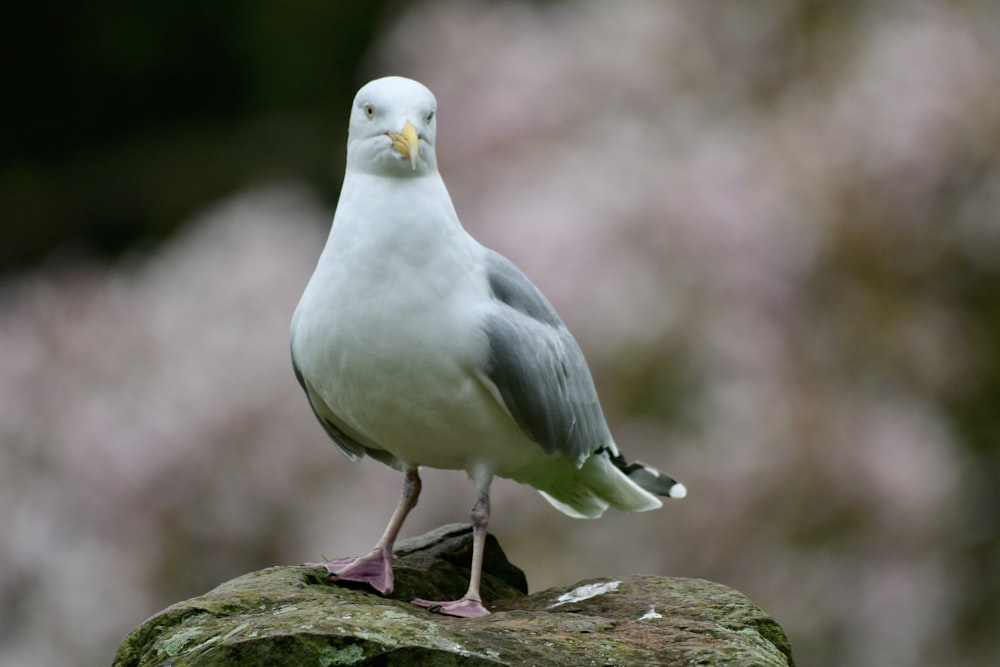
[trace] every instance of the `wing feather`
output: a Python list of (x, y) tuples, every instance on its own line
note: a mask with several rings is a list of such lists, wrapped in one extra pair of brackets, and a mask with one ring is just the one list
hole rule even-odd
[(559, 452), (576, 463), (602, 447), (613, 445), (588, 366), (578, 345), (552, 306), (537, 288), (508, 260), (497, 253), (484, 248), (490, 288), (499, 307), (486, 319), (485, 328), (490, 350), (485, 375), (495, 386), (507, 409), (526, 435), (548, 453)]

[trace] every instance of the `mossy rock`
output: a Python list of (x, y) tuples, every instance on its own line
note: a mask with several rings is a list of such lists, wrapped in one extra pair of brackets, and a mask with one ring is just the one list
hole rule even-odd
[(790, 646), (781, 627), (742, 594), (709, 581), (638, 575), (617, 579), (596, 579), (527, 596), (523, 572), (508, 562), (496, 540), (489, 539), (484, 569), (483, 600), (494, 613), (478, 620), (439, 616), (405, 601), (411, 598), (450, 599), (465, 593), (472, 536), (468, 526), (450, 525), (400, 544), (396, 554), (397, 590), (388, 598), (362, 588), (328, 584), (323, 570), (301, 566), (273, 567), (234, 579), (201, 596), (172, 605), (143, 623), (124, 640), (115, 659), (115, 667), (158, 665), (282, 665), (353, 666), (646, 665), (793, 665)]

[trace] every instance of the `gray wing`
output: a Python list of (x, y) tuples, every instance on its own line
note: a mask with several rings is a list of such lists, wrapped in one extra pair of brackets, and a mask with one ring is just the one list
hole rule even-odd
[(495, 385), (507, 409), (524, 432), (548, 453), (558, 452), (575, 461), (611, 443), (611, 438), (587, 364), (578, 345), (544, 295), (507, 259), (495, 252), (484, 248), (490, 288), (500, 307), (486, 322), (485, 329), (491, 351), (485, 374)]
[[(293, 348), (291, 357), (293, 369), (296, 378), (306, 394), (311, 408), (314, 414), (327, 434), (341, 452), (352, 461), (356, 461), (367, 455), (392, 467), (402, 470), (402, 464), (390, 453), (372, 446), (363, 444), (346, 432), (346, 426), (342, 426), (325, 403), (311, 390), (296, 361)], [(320, 410), (317, 403), (321, 404), (324, 409)], [(324, 416), (323, 412), (328, 413), (331, 417)]]

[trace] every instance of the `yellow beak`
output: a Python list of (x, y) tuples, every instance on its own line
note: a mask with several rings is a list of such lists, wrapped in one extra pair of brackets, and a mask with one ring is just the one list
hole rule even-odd
[(416, 129), (410, 122), (407, 122), (400, 133), (386, 133), (392, 140), (394, 149), (408, 159), (411, 165), (411, 168), (415, 170), (418, 153), (419, 141)]

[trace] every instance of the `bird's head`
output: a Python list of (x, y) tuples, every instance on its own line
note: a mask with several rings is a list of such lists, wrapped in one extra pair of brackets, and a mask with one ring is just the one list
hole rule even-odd
[(420, 175), (437, 171), (434, 147), (436, 128), (436, 98), (426, 87), (416, 81), (402, 77), (390, 76), (371, 81), (359, 90), (353, 102), (350, 119), (348, 142), (348, 167), (380, 175), (399, 176)]

